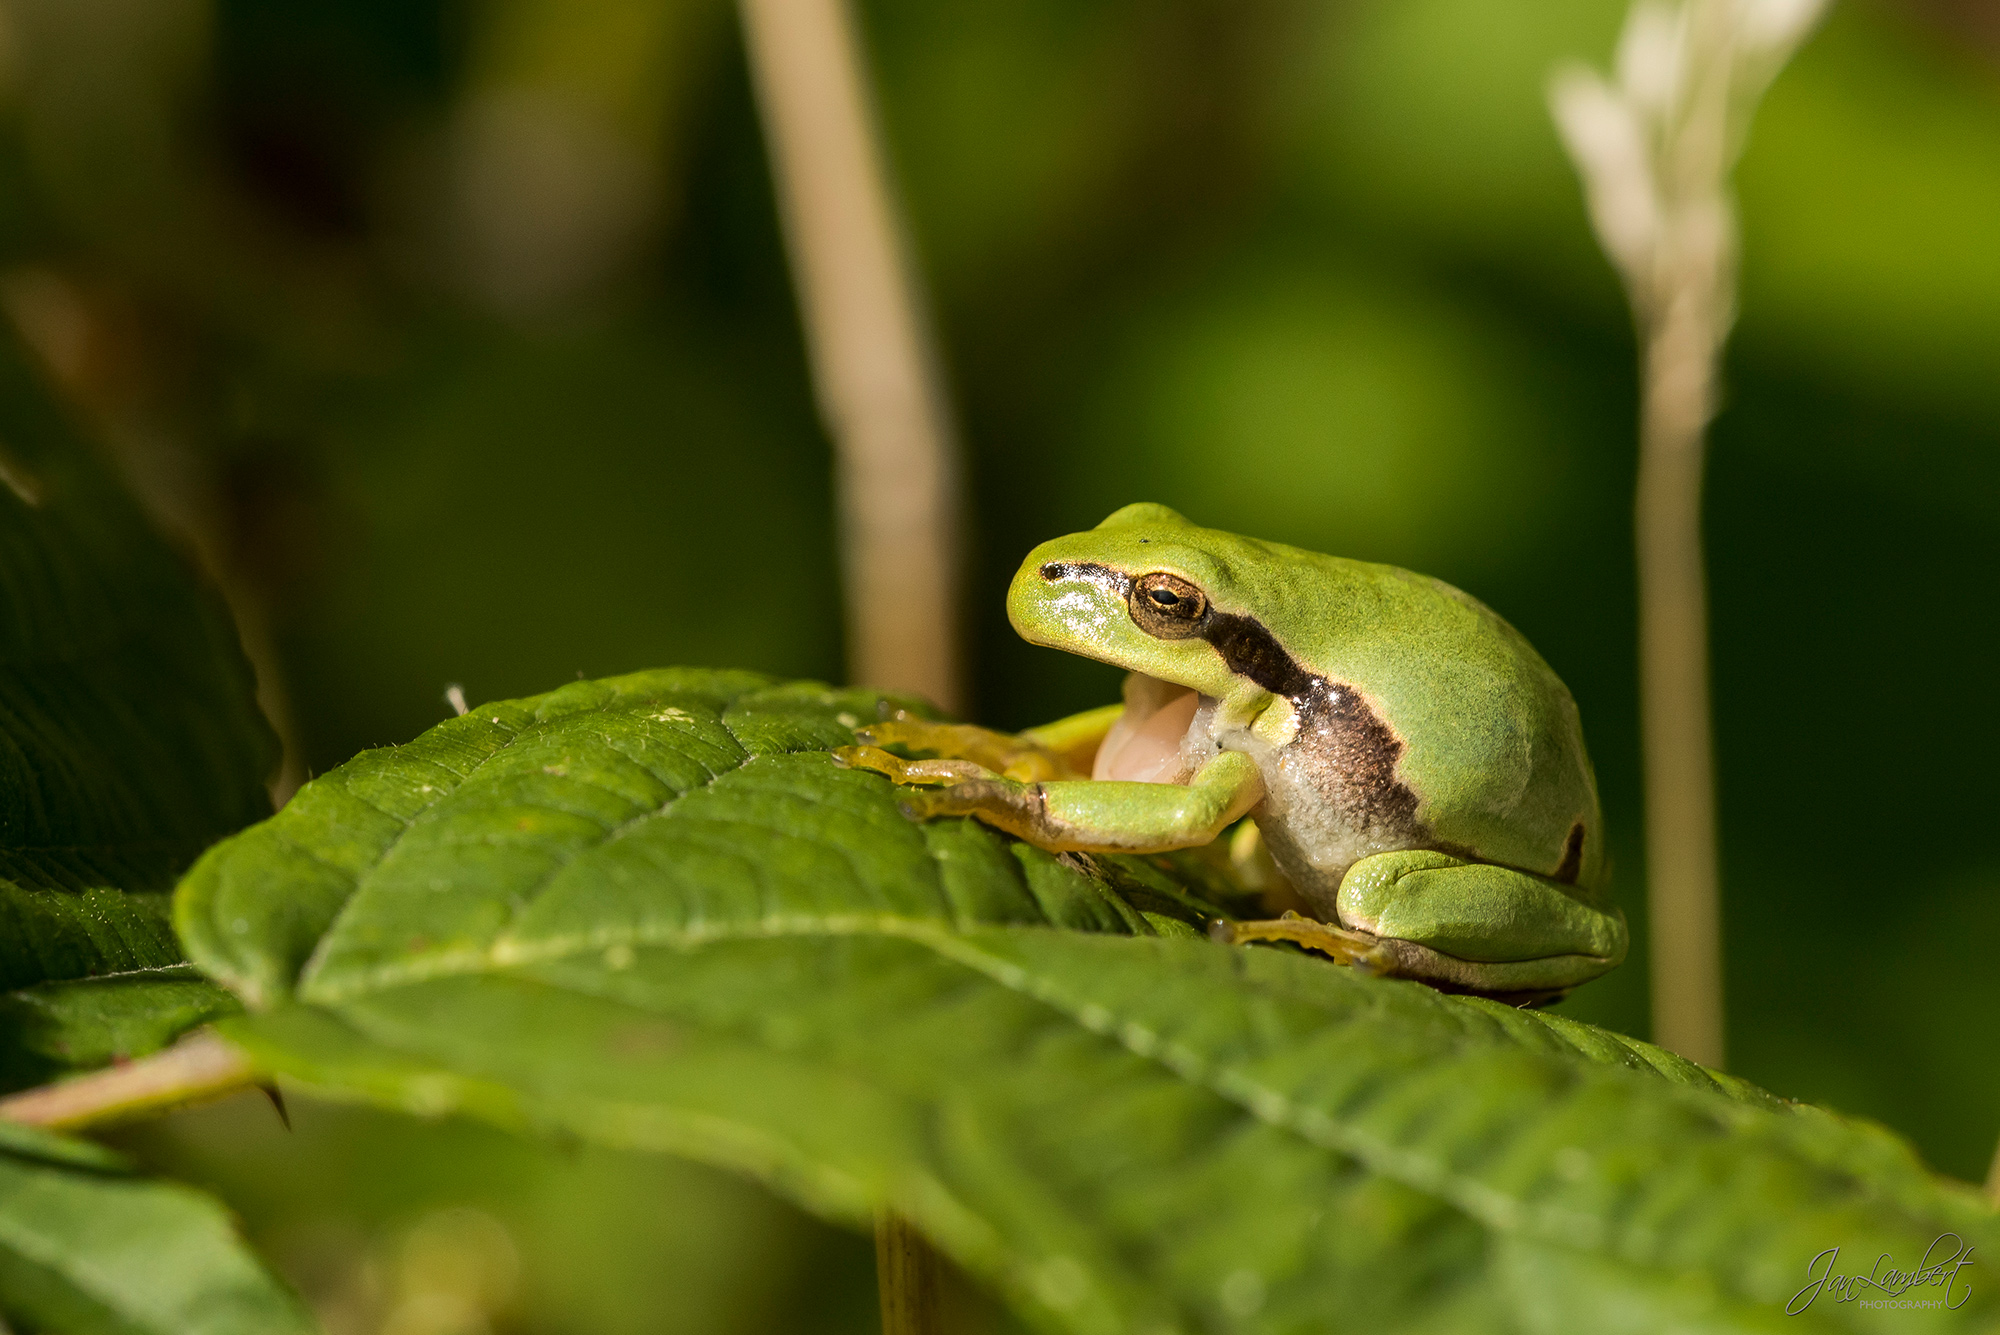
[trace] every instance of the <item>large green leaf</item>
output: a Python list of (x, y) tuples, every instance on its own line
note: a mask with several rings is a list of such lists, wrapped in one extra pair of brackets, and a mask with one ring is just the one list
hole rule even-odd
[(251, 676), (227, 611), (106, 475), (45, 393), (16, 344), (0, 334), (0, 988), (173, 963), (180, 957), (166, 920), (166, 892), (202, 847), (270, 812), (263, 782), (275, 759), (273, 736), (254, 704)]
[(298, 1303), (245, 1248), (227, 1214), (214, 1200), (188, 1187), (131, 1176), (124, 1161), (90, 1143), (0, 1121), (0, 1316), (26, 1329), (59, 1331), (67, 1335), (304, 1335), (315, 1328)]
[(1863, 1273), (1884, 1252), (1910, 1270), (1941, 1233), (1984, 1245), (2000, 1231), (1973, 1192), (1930, 1176), (1889, 1133), (1772, 1097), (1601, 1029), (1366, 976), (1284, 950), (1221, 948), (1192, 930), (1204, 913), (1171, 860), (1055, 858), (967, 823), (910, 824), (879, 777), (838, 769), (823, 752), (875, 709), (875, 696), (736, 674), (662, 670), (480, 708), (399, 749), (370, 752), (308, 786), (283, 813), (208, 853), (181, 887), (176, 920), (195, 960), (254, 1006), (223, 1028), (273, 1069), (339, 1095), (696, 1156), (755, 1174), (818, 1212), (857, 1223), (892, 1205), (1048, 1329), (1073, 1331), (1957, 1329), (1994, 1316), (1981, 1285), (1955, 1311), (1871, 1311), (1823, 1297), (1796, 1322), (1782, 1315), (1814, 1256), (1835, 1245)]

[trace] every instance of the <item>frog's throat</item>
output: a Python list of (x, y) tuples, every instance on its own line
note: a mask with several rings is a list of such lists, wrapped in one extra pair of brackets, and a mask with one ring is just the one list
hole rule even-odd
[(1142, 725), (1163, 709), (1189, 694), (1199, 694), (1192, 687), (1151, 676), (1135, 670), (1128, 673), (1123, 689), (1124, 717), (1134, 726)]
[[(1102, 742), (1092, 766), (1092, 777), (1153, 782), (1187, 783), (1194, 771), (1187, 758), (1200, 742), (1195, 735), (1200, 703), (1206, 698), (1185, 686), (1135, 671), (1128, 674), (1123, 687), (1123, 711)], [(1161, 715), (1178, 708), (1186, 709), (1187, 722), (1171, 740), (1163, 733), (1175, 723)], [(1174, 747), (1171, 763), (1160, 748)], [(1137, 744), (1141, 757), (1134, 762), (1132, 749)]]

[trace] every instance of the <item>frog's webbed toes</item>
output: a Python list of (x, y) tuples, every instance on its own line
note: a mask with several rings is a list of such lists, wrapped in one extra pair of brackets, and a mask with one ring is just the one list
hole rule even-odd
[(882, 747), (901, 746), (911, 749), (937, 752), (950, 750), (956, 734), (964, 725), (944, 724), (921, 719), (906, 714), (855, 728), (856, 739), (863, 743)]
[(997, 778), (991, 771), (971, 761), (951, 759), (907, 761), (871, 744), (837, 748), (831, 752), (834, 762), (841, 767), (866, 770), (882, 774), (900, 785), (953, 785)]
[(1352, 931), (1291, 912), (1287, 912), (1277, 919), (1250, 921), (1217, 920), (1210, 927), (1210, 937), (1224, 944), (1245, 944), (1256, 941), (1288, 941), (1341, 962), (1378, 973), (1387, 971), (1394, 963), (1391, 953), (1382, 946), (1380, 939), (1370, 934)]
[[(908, 745), (906, 733), (911, 730), (908, 725), (900, 721), (886, 721), (880, 723), (864, 725), (853, 730), (856, 740), (862, 747), (875, 748), (885, 748), (891, 745)], [(846, 751), (856, 748), (841, 748)]]
[(1062, 760), (1047, 748), (1024, 738), (973, 725), (936, 723), (904, 714), (855, 729), (856, 740), (864, 745), (882, 749), (893, 748), (904, 754), (970, 762), (983, 769), (1023, 782), (1062, 777), (1075, 777)]

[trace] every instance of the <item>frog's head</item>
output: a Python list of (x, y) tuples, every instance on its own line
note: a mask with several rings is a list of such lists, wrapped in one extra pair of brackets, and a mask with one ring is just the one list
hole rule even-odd
[(1282, 689), (1271, 683), (1254, 683), (1230, 666), (1238, 640), (1254, 624), (1242, 612), (1260, 603), (1251, 584), (1272, 569), (1271, 548), (1254, 540), (1196, 526), (1166, 506), (1141, 502), (1118, 510), (1094, 529), (1044, 542), (1030, 553), (1010, 586), (1007, 611), (1015, 628), (1027, 641), (1076, 653), (1222, 699), (1244, 689)]

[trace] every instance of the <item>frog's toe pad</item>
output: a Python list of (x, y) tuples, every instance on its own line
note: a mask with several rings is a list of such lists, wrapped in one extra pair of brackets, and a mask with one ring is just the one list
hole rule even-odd
[(899, 778), (906, 763), (899, 758), (872, 745), (855, 745), (835, 748), (829, 753), (836, 767), (865, 770), (883, 774), (893, 779)]

